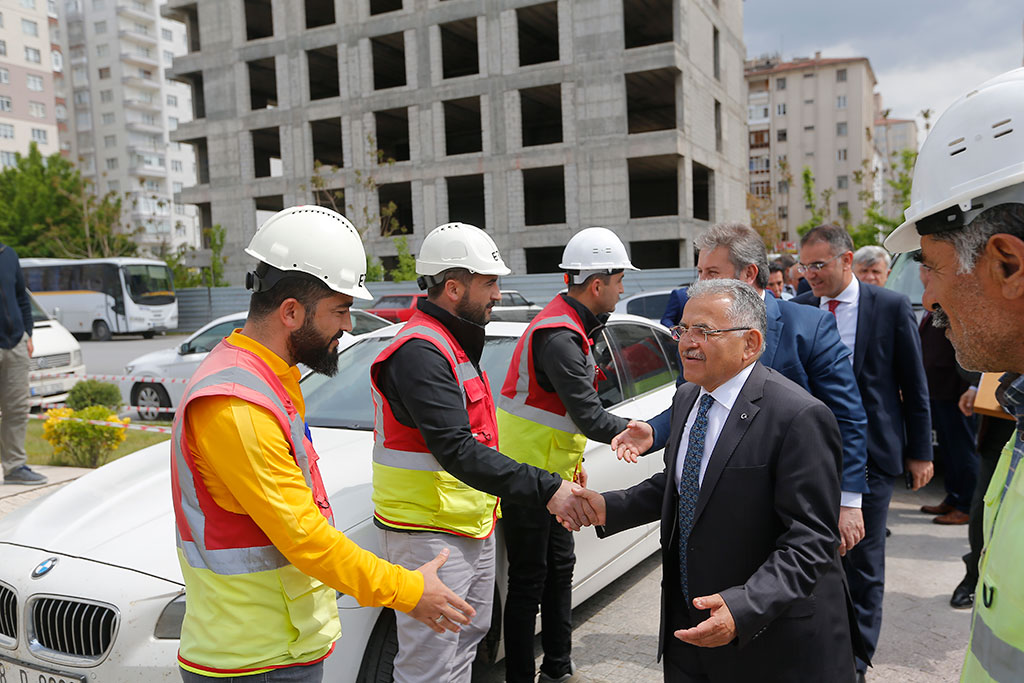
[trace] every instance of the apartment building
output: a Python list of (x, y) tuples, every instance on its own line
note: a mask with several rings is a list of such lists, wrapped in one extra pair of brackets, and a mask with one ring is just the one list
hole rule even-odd
[[(903, 216), (904, 207), (894, 198), (895, 191), (887, 181), (895, 181), (902, 169), (902, 151), (908, 149), (915, 151), (918, 149), (918, 128), (915, 120), (909, 119), (888, 118), (877, 112), (874, 124), (874, 142), (881, 164), (878, 170), (882, 182), (881, 187), (882, 194), (881, 205), (884, 214), (891, 217)], [(881, 113), (880, 97), (875, 111)]]
[(67, 0), (61, 10), (61, 29), (63, 52), (66, 58), (65, 88), (70, 93), (67, 142), (82, 174), (91, 181), (97, 193), (115, 192), (122, 197), (123, 223), (132, 233), (142, 252), (157, 255), (184, 245), (199, 245), (197, 209), (174, 201), (174, 194), (195, 181), (194, 155), (191, 146), (169, 142), (169, 132), (192, 115), (191, 91), (187, 86), (163, 77), (175, 55), (186, 52), (184, 25), (161, 17), (157, 0)]
[(51, 40), (52, 22), (56, 17), (54, 3), (43, 0), (0, 0), (0, 167), (5, 168), (15, 164), (15, 154), (26, 154), (34, 141), (42, 154), (47, 156), (59, 150), (54, 72), (62, 70), (63, 60)]
[[(823, 209), (827, 219), (855, 224), (864, 219), (864, 204), (857, 195), (863, 190), (881, 200), (881, 177), (869, 171), (880, 167), (880, 160), (873, 143), (875, 115), (873, 93), (877, 82), (867, 57), (824, 58), (817, 52), (815, 57), (782, 61), (774, 56), (746, 62), (746, 79), (748, 87), (749, 191), (755, 197), (769, 203), (783, 241), (798, 239), (795, 228), (812, 217), (801, 188), (803, 168), (809, 168), (815, 181), (816, 203)], [(859, 172), (866, 171), (861, 183), (857, 182)]]
[(198, 205), (202, 225), (220, 224), (227, 229), (228, 276), (238, 284), (250, 262), (240, 254), (259, 224), (273, 211), (299, 203), (330, 203), (310, 179), (337, 193), (336, 203), (363, 231), (368, 250), (389, 265), (396, 256), (393, 234), (378, 224), (380, 205), (396, 204), (396, 219), (414, 252), (429, 229), (453, 219), (474, 223), (490, 232), (515, 273), (554, 271), (566, 240), (581, 227), (601, 225), (618, 231), (639, 267), (685, 267), (693, 264), (693, 237), (713, 221), (745, 219), (746, 160), (741, 2), (737, 0), (301, 0), (169, 0), (163, 13), (187, 25), (189, 53), (174, 60), (172, 77), (192, 85), (194, 117), (171, 135), (197, 150), (197, 184), (182, 190), (179, 201)]

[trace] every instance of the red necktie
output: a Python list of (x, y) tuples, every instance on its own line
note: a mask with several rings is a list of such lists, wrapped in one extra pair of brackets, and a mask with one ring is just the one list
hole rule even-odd
[(836, 310), (841, 301), (834, 299), (827, 302), (827, 305), (830, 313), (835, 317), (836, 315)]

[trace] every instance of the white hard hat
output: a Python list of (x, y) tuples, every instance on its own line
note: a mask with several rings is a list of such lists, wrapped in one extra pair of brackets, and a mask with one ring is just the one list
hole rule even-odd
[(905, 221), (886, 238), (885, 247), (894, 253), (920, 249), (920, 236), (962, 228), (967, 225), (983, 210), (1004, 203), (1024, 203), (1024, 68), (1018, 68), (991, 79), (955, 102), (938, 119), (924, 143), (918, 156), (914, 171), (910, 206), (905, 212)]
[[(313, 276), (334, 291), (362, 299), (374, 298), (365, 287), (366, 257), (361, 238), (354, 226), (342, 215), (329, 209), (313, 205), (290, 207), (274, 214), (257, 230), (245, 252), (286, 275), (290, 272), (300, 272)], [(248, 273), (247, 285), (255, 291), (266, 291), (281, 277), (268, 277), (266, 270), (258, 268), (256, 273)]]
[(601, 227), (589, 227), (573, 235), (565, 246), (559, 268), (574, 273), (574, 284), (580, 284), (593, 274), (601, 274), (619, 270), (638, 270), (629, 260), (625, 247), (621, 241), (611, 230)]
[(441, 225), (433, 230), (424, 238), (416, 263), (416, 273), (424, 277), (419, 278), (420, 287), (424, 289), (439, 283), (434, 277), (449, 269), (463, 268), (477, 274), (492, 275), (507, 275), (512, 272), (505, 264), (493, 239), (483, 229), (464, 223), (454, 222)]

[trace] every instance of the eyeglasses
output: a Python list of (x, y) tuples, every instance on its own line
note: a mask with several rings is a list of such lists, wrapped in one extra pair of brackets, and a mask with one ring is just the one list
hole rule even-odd
[(796, 267), (799, 273), (803, 274), (809, 271), (813, 272), (817, 272), (843, 254), (838, 254), (825, 261), (814, 262), (807, 264), (799, 263)]
[(739, 331), (748, 331), (754, 328), (746, 327), (738, 327), (722, 329), (709, 329), (699, 326), (693, 326), (679, 325), (670, 328), (670, 332), (674, 340), (680, 340), (684, 338), (689, 338), (699, 342), (702, 341), (706, 343), (709, 337), (716, 337), (726, 332)]

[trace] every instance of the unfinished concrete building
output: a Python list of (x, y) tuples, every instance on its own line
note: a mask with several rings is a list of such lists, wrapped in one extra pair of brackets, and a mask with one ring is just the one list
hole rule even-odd
[[(471, 222), (491, 232), (514, 273), (554, 271), (567, 238), (584, 226), (610, 226), (625, 240), (635, 263), (643, 268), (692, 266), (694, 236), (714, 221), (746, 219), (746, 135), (741, 2), (737, 0), (262, 0), (169, 0), (162, 11), (187, 25), (189, 53), (175, 58), (171, 77), (192, 84), (194, 120), (179, 126), (172, 139), (193, 145), (197, 155), (198, 183), (181, 191), (180, 200), (198, 206), (202, 223), (226, 227), (230, 278), (238, 284), (249, 264), (241, 251), (268, 213), (296, 203), (335, 205), (363, 231), (368, 250), (389, 264), (397, 251), (392, 236), (405, 233), (414, 252), (430, 229), (451, 219)], [(380, 221), (380, 209), (394, 202), (394, 221)]]

